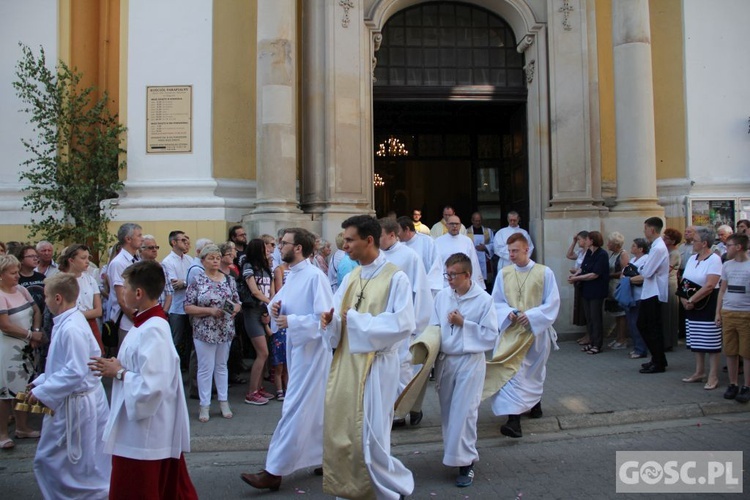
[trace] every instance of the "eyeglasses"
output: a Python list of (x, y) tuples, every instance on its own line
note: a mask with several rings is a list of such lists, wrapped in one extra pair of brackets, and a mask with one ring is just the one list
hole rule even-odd
[(29, 258), (38, 259), (38, 255), (36, 254), (31, 254), (23, 256), (24, 259)]
[(239, 233), (235, 234), (235, 237), (245, 237), (248, 235), (245, 233)]
[(458, 273), (443, 273), (444, 278), (448, 280), (452, 280), (461, 275), (468, 274), (468, 272), (462, 272)]
[(294, 242), (283, 241), (283, 239), (279, 244), (279, 248), (283, 248), (286, 245), (295, 245)]
[(160, 247), (157, 245), (152, 245), (150, 246), (143, 246), (142, 245), (141, 250), (159, 250)]

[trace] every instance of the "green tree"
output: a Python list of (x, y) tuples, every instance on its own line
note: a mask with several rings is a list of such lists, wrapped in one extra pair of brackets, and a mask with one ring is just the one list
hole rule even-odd
[(96, 87), (82, 87), (83, 74), (61, 62), (53, 69), (48, 68), (43, 47), (37, 57), (29, 47), (19, 43), (23, 54), (16, 66), (16, 80), (13, 85), (33, 128), (32, 137), (21, 139), (29, 157), (22, 164), (20, 179), (24, 186), (24, 207), (32, 212), (29, 238), (41, 235), (53, 242), (76, 242), (89, 244), (94, 254), (101, 254), (113, 238), (107, 229), (111, 218), (111, 208), (102, 206), (102, 201), (117, 197), (117, 191), (122, 188), (118, 170), (126, 165), (119, 155), (125, 152), (120, 145), (122, 136), (126, 129), (109, 110), (107, 92), (96, 100)]

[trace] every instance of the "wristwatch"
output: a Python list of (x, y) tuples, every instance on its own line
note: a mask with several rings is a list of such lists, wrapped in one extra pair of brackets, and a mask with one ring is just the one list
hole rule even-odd
[(122, 380), (123, 378), (123, 376), (126, 371), (126, 369), (122, 368), (116, 372), (115, 378), (118, 380)]

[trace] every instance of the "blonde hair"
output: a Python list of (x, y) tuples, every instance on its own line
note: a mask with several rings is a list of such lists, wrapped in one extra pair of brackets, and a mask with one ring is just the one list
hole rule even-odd
[(17, 266), (20, 267), (20, 263), (18, 259), (13, 255), (8, 254), (0, 256), (0, 274), (4, 273), (7, 269), (13, 266)]
[(75, 303), (78, 297), (80, 289), (76, 278), (73, 274), (65, 272), (60, 272), (44, 280), (45, 290), (48, 295), (60, 294), (66, 303)]

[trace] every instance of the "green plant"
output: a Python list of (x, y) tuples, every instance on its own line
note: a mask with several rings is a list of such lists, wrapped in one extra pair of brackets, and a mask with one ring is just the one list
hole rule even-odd
[(92, 247), (92, 253), (100, 254), (114, 237), (107, 231), (111, 216), (111, 209), (102, 206), (102, 201), (116, 197), (123, 184), (119, 178), (119, 169), (124, 168), (126, 161), (120, 159), (120, 154), (125, 152), (120, 145), (122, 135), (126, 129), (109, 110), (107, 93), (96, 99), (96, 87), (82, 87), (83, 74), (61, 62), (53, 69), (48, 68), (43, 47), (37, 58), (29, 47), (19, 43), (23, 54), (16, 66), (16, 80), (13, 85), (33, 128), (33, 137), (21, 139), (29, 157), (22, 164), (20, 179), (23, 185), (24, 207), (32, 212), (29, 238), (42, 234), (50, 241), (86, 243)]

